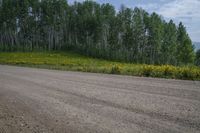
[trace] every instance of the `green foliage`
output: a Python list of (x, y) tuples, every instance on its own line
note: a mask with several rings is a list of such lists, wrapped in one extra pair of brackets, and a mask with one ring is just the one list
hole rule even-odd
[(181, 79), (196, 80), (200, 80), (200, 68), (195, 66), (187, 66), (177, 67), (169, 65), (163, 65), (159, 66), (151, 65), (133, 64), (116, 62), (99, 59), (91, 58), (70, 52), (65, 53), (63, 52), (28, 52), (24, 53), (20, 52), (15, 52), (7, 53), (1, 52), (0, 55), (0, 64), (5, 64), (35, 67), (53, 69), (66, 70), (77, 71), (90, 72), (101, 73), (122, 74), (127, 75), (142, 76), (151, 77), (170, 78)]
[(177, 33), (176, 26), (171, 19), (170, 22), (165, 24), (164, 27), (163, 44), (162, 42), (161, 49), (161, 60), (160, 60), (162, 64), (171, 64), (176, 65), (177, 63), (176, 55), (177, 51)]
[(115, 64), (115, 65), (112, 66), (111, 70), (111, 74), (120, 74), (121, 72), (121, 67), (120, 66)]
[(173, 65), (190, 64), (194, 62), (194, 50), (192, 47), (191, 41), (183, 24), (181, 22), (177, 29), (177, 27), (172, 20), (169, 23), (162, 19), (162, 17), (155, 13), (149, 14), (145, 10), (136, 7), (134, 9), (123, 7), (117, 12), (113, 6), (109, 4), (100, 4), (91, 0), (86, 0), (81, 3), (76, 1), (74, 4), (68, 4), (66, 0), (1, 0), (0, 11), (0, 51), (50, 51), (67, 49), (74, 50), (82, 54), (105, 59), (144, 64), (169, 64)]
[(198, 66), (200, 66), (200, 48), (196, 53), (195, 64)]
[(180, 23), (178, 29), (178, 35), (177, 39), (178, 47), (177, 45), (178, 50), (177, 51), (177, 55), (178, 63), (181, 64), (194, 63), (195, 56), (194, 49), (192, 45), (192, 42), (187, 33), (185, 28), (182, 23)]
[(143, 75), (148, 77), (151, 76), (152, 70), (153, 72), (153, 67), (151, 66), (145, 65), (143, 68), (143, 74), (142, 72)]

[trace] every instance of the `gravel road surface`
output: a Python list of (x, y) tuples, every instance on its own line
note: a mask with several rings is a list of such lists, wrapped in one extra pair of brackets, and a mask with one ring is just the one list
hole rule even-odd
[(50, 70), (29, 68), (0, 65), (0, 133), (200, 133), (200, 81), (187, 81), (163, 79), (145, 78), (126, 76), (87, 73)]

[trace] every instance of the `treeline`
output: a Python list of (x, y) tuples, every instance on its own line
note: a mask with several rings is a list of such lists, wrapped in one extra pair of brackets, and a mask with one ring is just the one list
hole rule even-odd
[(0, 0), (0, 51), (22, 51), (45, 50), (55, 50), (70, 49), (75, 50), (83, 54), (95, 57), (136, 63), (155, 64), (171, 64), (175, 65), (193, 63), (195, 56), (191, 40), (187, 33), (186, 29), (181, 22), (177, 27), (172, 20), (166, 22), (162, 17), (155, 13), (150, 14), (141, 8), (137, 8), (132, 9), (122, 6), (120, 10), (116, 11), (112, 5), (108, 4), (99, 4), (93, 1), (86, 1), (82, 3), (76, 2), (72, 5), (69, 5), (66, 0)]

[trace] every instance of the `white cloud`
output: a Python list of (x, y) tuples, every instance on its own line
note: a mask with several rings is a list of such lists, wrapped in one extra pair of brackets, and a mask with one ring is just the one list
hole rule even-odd
[(200, 5), (200, 0), (175, 0), (166, 4), (165, 4), (159, 8), (157, 12), (163, 16), (167, 19), (172, 19), (177, 23), (181, 21), (186, 25), (187, 30), (193, 41), (200, 41)]
[(200, 9), (199, 11), (200, 4), (200, 0), (175, 0), (171, 2), (163, 5), (163, 7), (162, 5), (158, 11), (158, 13), (168, 18), (170, 18), (185, 17), (200, 18)]
[(147, 4), (138, 4), (137, 7), (140, 7), (150, 12), (151, 12), (155, 11), (159, 9), (159, 4), (157, 3), (151, 3)]

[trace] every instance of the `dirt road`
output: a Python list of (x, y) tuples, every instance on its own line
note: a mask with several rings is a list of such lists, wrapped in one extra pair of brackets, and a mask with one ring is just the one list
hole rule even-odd
[(171, 133), (175, 132), (186, 133), (200, 133), (200, 81), (187, 81), (162, 79), (144, 78), (125, 76), (86, 73), (57, 71), (9, 66), (0, 65), (0, 133), (135, 133), (139, 132), (144, 133)]

